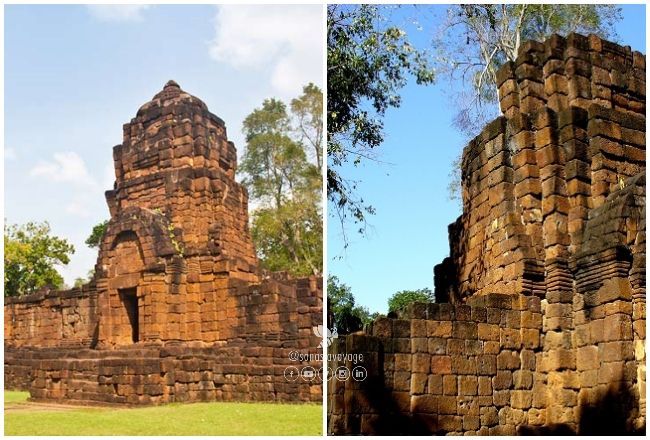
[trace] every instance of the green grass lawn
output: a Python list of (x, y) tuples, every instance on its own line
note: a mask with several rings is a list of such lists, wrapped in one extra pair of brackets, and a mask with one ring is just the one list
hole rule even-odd
[(35, 407), (31, 410), (27, 392), (5, 391), (5, 405), (10, 404), (15, 408), (16, 404), (26, 407), (5, 412), (5, 435), (193, 435), (322, 435), (322, 405), (310, 404), (238, 403), (230, 402), (171, 404), (154, 407), (117, 409), (113, 408), (85, 408), (66, 410), (48, 410)]
[(4, 390), (4, 400), (5, 404), (10, 403), (16, 404), (19, 403), (23, 403), (28, 404), (27, 399), (29, 396), (29, 392), (19, 391), (14, 391)]

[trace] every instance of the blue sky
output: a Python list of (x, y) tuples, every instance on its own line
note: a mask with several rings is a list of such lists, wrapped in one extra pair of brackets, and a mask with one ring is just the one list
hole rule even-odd
[(303, 85), (311, 81), (323, 87), (323, 9), (321, 5), (299, 6), (242, 6), (234, 5), (152, 6), (132, 5), (93, 6), (71, 5), (27, 6), (9, 5), (4, 7), (5, 43), (4, 126), (5, 218), (8, 223), (24, 223), (28, 221), (49, 221), (54, 234), (69, 239), (77, 250), (62, 274), (70, 285), (77, 276), (85, 276), (95, 263), (97, 254), (83, 243), (95, 225), (109, 216), (103, 192), (113, 184), (112, 147), (122, 141), (122, 125), (131, 119), (141, 105), (152, 98), (170, 78), (176, 80), (184, 90), (201, 98), (213, 112), (226, 122), (229, 137), (241, 153), (244, 147), (241, 124), (244, 118), (267, 97), (279, 97), (287, 102), (300, 94)]
[[(380, 161), (386, 163), (364, 162), (359, 168), (349, 170), (348, 176), (360, 181), (359, 190), (365, 201), (377, 209), (376, 215), (369, 217), (369, 229), (367, 237), (358, 236), (350, 226), (348, 233), (351, 245), (344, 251), (337, 220), (330, 217), (328, 225), (328, 272), (335, 275), (351, 288), (358, 305), (366, 306), (372, 311), (386, 312), (388, 298), (397, 291), (406, 289), (433, 288), (433, 266), (441, 262), (449, 253), (447, 226), (460, 215), (460, 203), (448, 199), (447, 185), (452, 162), (467, 142), (452, 126), (453, 105), (445, 91), (448, 84), (440, 82), (427, 87), (410, 84), (402, 90), (402, 104), (400, 108), (390, 110), (384, 119), (386, 138), (378, 152)], [(644, 53), (646, 40), (645, 23), (646, 14), (644, 5), (623, 6), (623, 19), (616, 27), (620, 42)], [(393, 14), (396, 24), (405, 26), (413, 43), (420, 48), (427, 46), (431, 36), (426, 25), (421, 32), (408, 22), (418, 15), (422, 24), (444, 12), (444, 6), (433, 6), (430, 10), (421, 5), (416, 11), (406, 6)]]

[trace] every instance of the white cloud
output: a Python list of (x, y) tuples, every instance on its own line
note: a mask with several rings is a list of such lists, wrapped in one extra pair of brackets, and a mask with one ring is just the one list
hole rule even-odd
[(142, 20), (142, 12), (150, 7), (150, 5), (139, 5), (135, 4), (123, 5), (86, 5), (86, 7), (92, 16), (102, 21), (117, 22), (138, 21)]
[(83, 160), (76, 152), (60, 152), (54, 154), (54, 162), (49, 162), (39, 161), (30, 171), (30, 176), (42, 176), (54, 182), (67, 182), (85, 185), (89, 185), (93, 186), (97, 185), (94, 179), (90, 176)]
[(5, 161), (15, 159), (17, 157), (15, 149), (11, 147), (6, 147), (5, 145), (4, 150), (4, 159)]
[(210, 55), (218, 61), (227, 63), (238, 69), (261, 69), (271, 66), (271, 85), (282, 93), (295, 93), (300, 91), (302, 86), (310, 81), (321, 83), (323, 64), (324, 39), (322, 30), (323, 14), (321, 5), (220, 5), (215, 21), (216, 35), (210, 46)]

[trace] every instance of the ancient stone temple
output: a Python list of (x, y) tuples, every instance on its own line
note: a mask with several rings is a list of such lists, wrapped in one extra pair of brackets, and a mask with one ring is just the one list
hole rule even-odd
[(450, 256), (434, 269), (436, 304), (413, 303), (395, 317), (376, 320), (371, 326), (332, 345), (330, 352), (363, 354), (368, 376), (364, 381), (331, 381), (328, 390), (329, 432), (339, 434), (412, 433), (437, 434), (485, 434), (568, 433), (591, 434), (645, 432), (645, 318), (645, 55), (600, 39), (573, 34), (565, 38), (554, 36), (543, 43), (525, 42), (515, 63), (507, 63), (497, 74), (502, 116), (491, 123), (464, 149), (462, 161), (463, 214), (449, 228)]
[(204, 400), (321, 401), (323, 386), (318, 376), (287, 381), (283, 372), (292, 365), (300, 370), (308, 365), (318, 371), (321, 362), (297, 362), (289, 359), (289, 352), (320, 353), (320, 340), (312, 328), (322, 323), (322, 278), (289, 279), (286, 275), (261, 272), (248, 229), (248, 199), (246, 190), (234, 180), (237, 161), (235, 146), (227, 139), (225, 123), (210, 112), (201, 100), (185, 92), (172, 80), (123, 127), (123, 142), (113, 148), (116, 180), (113, 189), (106, 192), (111, 218), (101, 244), (93, 280), (86, 286), (68, 291), (47, 292), (5, 300), (5, 387), (28, 389), (34, 399), (139, 404)]

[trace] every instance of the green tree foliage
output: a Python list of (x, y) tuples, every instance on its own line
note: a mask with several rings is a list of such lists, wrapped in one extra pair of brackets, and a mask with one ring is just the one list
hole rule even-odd
[(317, 165), (310, 162), (306, 151), (309, 147), (302, 141), (309, 136), (308, 143), (314, 148), (312, 141), (319, 142), (318, 137), (311, 132), (309, 125), (319, 117), (310, 113), (322, 111), (322, 98), (318, 109), (318, 101), (315, 96), (322, 92), (311, 83), (304, 88), (302, 96), (293, 101), (299, 128), (294, 128), (286, 106), (282, 101), (275, 99), (266, 99), (261, 108), (255, 109), (244, 121), (244, 133), (246, 137), (246, 146), (239, 170), (244, 176), (243, 183), (247, 188), (256, 207), (252, 214), (252, 237), (263, 267), (274, 271), (283, 270), (297, 276), (322, 273), (322, 217), (321, 198), (322, 178)]
[(93, 279), (95, 271), (95, 269), (94, 268), (89, 270), (86, 277), (78, 277), (74, 280), (73, 287), (78, 288), (88, 283)]
[(54, 288), (62, 288), (64, 284), (63, 277), (56, 271), (56, 265), (68, 265), (70, 255), (74, 253), (74, 247), (66, 240), (50, 235), (51, 231), (48, 222), (40, 223), (30, 222), (24, 225), (5, 225), (4, 236), (4, 263), (5, 267), (4, 278), (4, 296), (17, 296), (32, 293), (45, 286), (50, 286)]
[[(490, 4), (474, 5), (451, 5), (447, 12), (447, 18), (434, 41), (438, 54), (436, 68), (441, 78), (448, 78), (451, 82), (460, 80), (461, 86), (450, 96), (457, 109), (453, 124), (469, 138), (477, 135), (484, 125), (500, 114), (496, 81), (496, 71), (508, 61), (515, 61), (521, 44), (529, 40), (543, 41), (553, 34), (567, 35), (573, 32), (598, 35), (604, 38), (615, 38), (614, 24), (621, 19), (621, 8), (615, 5), (580, 4)], [(460, 158), (456, 158), (450, 175), (449, 194), (451, 199), (460, 199)]]
[(291, 111), (295, 115), (297, 122), (297, 128), (303, 142), (306, 142), (313, 151), (313, 155), (320, 176), (322, 172), (323, 125), (323, 97), (322, 90), (312, 83), (303, 87), (303, 94), (298, 98), (291, 100)]
[(361, 329), (364, 325), (369, 323), (381, 315), (377, 313), (370, 314), (367, 308), (362, 306), (356, 306), (354, 297), (349, 286), (340, 282), (337, 276), (329, 275), (327, 285), (328, 311), (333, 314), (334, 324), (339, 334), (348, 334)]
[(463, 92), (454, 96), (454, 102), (460, 107), (455, 123), (461, 130), (473, 137), (487, 121), (498, 115), (496, 73), (501, 66), (509, 61), (515, 61), (521, 44), (529, 40), (543, 41), (553, 34), (567, 35), (573, 32), (588, 34), (592, 33), (605, 38), (615, 37), (614, 24), (621, 19), (621, 8), (615, 5), (576, 4), (492, 4), (470, 5), (453, 5), (448, 8), (447, 18), (434, 42), (439, 54), (437, 68), (439, 75), (462, 80)]
[(108, 226), (109, 221), (106, 220), (94, 226), (90, 236), (86, 239), (85, 244), (92, 248), (99, 248), (104, 235)]
[(357, 194), (357, 182), (344, 174), (344, 166), (349, 163), (357, 165), (364, 159), (374, 159), (373, 149), (379, 146), (384, 139), (382, 118), (388, 108), (400, 106), (399, 89), (403, 87), (412, 75), (419, 84), (431, 83), (434, 79), (433, 72), (429, 67), (425, 53), (417, 51), (409, 42), (406, 33), (398, 27), (389, 25), (383, 14), (387, 6), (377, 5), (327, 5), (327, 71), (328, 75), (327, 118), (328, 143), (327, 194), (333, 211), (340, 221), (345, 237), (345, 221), (351, 218), (359, 227), (359, 232), (364, 232), (366, 214), (374, 214), (374, 209)]
[(422, 288), (424, 289), (410, 290), (404, 290), (396, 292), (393, 296), (389, 298), (388, 303), (389, 312), (395, 312), (403, 308), (407, 305), (413, 302), (434, 302), (434, 293), (428, 288)]

